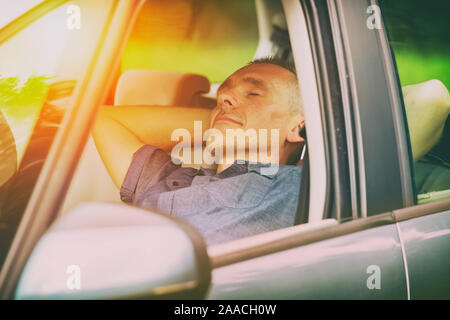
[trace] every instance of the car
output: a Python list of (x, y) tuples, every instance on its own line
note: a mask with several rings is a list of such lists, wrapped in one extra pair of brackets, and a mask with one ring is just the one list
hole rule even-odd
[[(366, 0), (322, 0), (188, 1), (47, 0), (35, 2), (35, 6), (7, 22), (0, 30), (0, 90), (4, 99), (0, 101), (1, 159), (3, 164), (0, 177), (0, 293), (2, 299), (162, 299), (450, 299), (450, 190), (418, 190), (415, 178), (418, 168), (413, 159), (408, 123), (396, 59), (396, 50), (390, 42), (383, 3)], [(186, 112), (214, 107), (217, 87), (231, 71), (252, 59), (271, 55), (295, 63), (305, 113), (308, 145), (300, 188), (296, 225), (208, 247), (195, 227), (180, 219), (157, 212), (122, 204), (118, 189), (101, 160), (90, 133), (100, 106), (186, 105)], [(443, 137), (438, 144), (440, 152), (448, 148)]]

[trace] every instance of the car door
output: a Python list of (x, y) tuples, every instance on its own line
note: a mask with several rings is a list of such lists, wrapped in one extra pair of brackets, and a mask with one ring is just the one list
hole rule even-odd
[(398, 224), (405, 257), (405, 266), (407, 270), (409, 287), (409, 295), (411, 299), (450, 299), (450, 278), (448, 270), (450, 263), (450, 199), (446, 199), (427, 204), (419, 205), (408, 208), (401, 209), (395, 212), (401, 222)]
[[(12, 298), (21, 272), (34, 246), (54, 220), (56, 216), (85, 142), (97, 108), (102, 104), (112, 80), (110, 71), (118, 67), (118, 56), (142, 1), (89, 1), (85, 0), (69, 1), (54, 0), (42, 2), (0, 29), (1, 74), (4, 86), (9, 85), (6, 97), (9, 105), (2, 101), (2, 107), (14, 135), (18, 151), (18, 170), (1, 188), (1, 255), (0, 292), (3, 299)], [(26, 84), (20, 88), (21, 81)]]
[[(210, 299), (236, 298), (241, 299), (257, 298), (268, 299), (407, 299), (409, 295), (403, 245), (398, 230), (398, 218), (393, 210), (414, 204), (405, 128), (397, 125), (403, 121), (401, 114), (401, 102), (397, 86), (392, 86), (391, 69), (385, 69), (386, 58), (380, 45), (383, 31), (368, 29), (366, 23), (366, 10), (370, 2), (354, 0), (349, 3), (338, 1), (284, 1), (294, 58), (299, 70), (303, 70), (300, 52), (293, 39), (301, 36), (292, 22), (296, 19), (307, 24), (320, 100), (320, 111), (323, 126), (328, 187), (323, 220), (313, 229), (311, 223), (297, 226), (266, 241), (261, 238), (256, 246), (244, 248), (236, 245), (237, 249), (221, 254), (216, 254), (216, 250), (212, 250), (212, 285), (208, 295)], [(318, 200), (311, 194), (310, 203)], [(376, 126), (382, 126), (382, 134)], [(311, 171), (315, 170), (313, 161)]]
[(226, 255), (212, 257), (213, 270), (210, 290), (207, 299), (407, 299), (407, 285), (404, 269), (401, 246), (393, 216), (389, 213), (373, 217), (326, 227), (321, 229), (278, 238), (274, 241), (265, 244), (265, 248), (253, 247), (247, 250), (235, 251)]

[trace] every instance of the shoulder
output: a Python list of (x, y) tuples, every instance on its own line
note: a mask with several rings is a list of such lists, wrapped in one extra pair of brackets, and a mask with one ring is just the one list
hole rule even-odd
[(179, 167), (171, 162), (171, 157), (166, 152), (161, 149), (151, 145), (142, 145), (133, 155), (132, 160), (124, 180), (122, 184), (120, 192), (122, 200), (126, 202), (131, 202), (136, 193), (144, 192), (164, 178)]

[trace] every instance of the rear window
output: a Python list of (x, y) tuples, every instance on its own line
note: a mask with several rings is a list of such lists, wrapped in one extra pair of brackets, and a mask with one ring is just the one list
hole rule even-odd
[[(380, 0), (383, 15), (390, 37), (390, 43), (394, 53), (400, 80), (403, 88), (403, 94), (408, 118), (409, 132), (413, 152), (416, 145), (417, 155), (414, 165), (415, 184), (418, 203), (424, 203), (450, 197), (450, 123), (448, 99), (448, 88), (450, 88), (450, 44), (449, 39), (450, 21), (447, 16), (450, 9), (450, 2), (446, 0), (425, 1), (417, 0), (404, 1), (388, 0)], [(419, 145), (426, 146), (419, 149)]]
[(132, 69), (144, 69), (173, 71), (202, 74), (208, 78), (211, 83), (218, 83), (223, 81), (230, 73), (251, 61), (255, 53), (258, 43), (258, 27), (254, 1), (231, 0), (227, 1), (217, 0), (204, 1), (184, 0), (163, 1), (159, 0), (151, 0), (146, 2), (137, 20), (123, 55), (122, 64), (122, 72)]

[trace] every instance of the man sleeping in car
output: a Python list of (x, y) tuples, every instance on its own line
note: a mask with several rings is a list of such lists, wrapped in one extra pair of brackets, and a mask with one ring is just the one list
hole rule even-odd
[[(214, 244), (294, 225), (302, 171), (299, 159), (304, 141), (300, 132), (305, 123), (302, 104), (294, 68), (283, 62), (268, 58), (255, 61), (235, 72), (224, 81), (217, 91), (217, 104), (214, 110), (197, 108), (166, 106), (130, 106), (122, 107), (106, 106), (101, 110), (93, 132), (94, 140), (102, 158), (114, 182), (120, 189), (121, 199), (125, 202), (180, 217), (190, 222), (201, 232), (208, 245)], [(410, 127), (415, 126), (411, 139), (414, 160), (419, 159), (438, 142), (450, 109), (449, 95), (445, 87), (438, 81), (430, 81), (425, 83), (404, 88), (405, 101)], [(177, 129), (184, 129), (193, 137), (198, 135), (193, 128), (200, 125), (202, 130), (213, 129), (216, 137), (221, 134), (226, 138), (209, 140), (204, 145), (194, 142), (194, 148), (213, 150), (214, 167), (190, 165), (199, 163), (194, 158), (203, 153), (194, 151), (182, 165), (172, 152), (178, 141), (170, 138)], [(229, 145), (233, 139), (254, 129), (257, 139), (246, 139), (241, 151), (238, 144)], [(429, 119), (424, 125), (423, 104), (435, 111), (427, 114)], [(227, 139), (230, 133), (234, 134), (231, 139)], [(259, 153), (264, 150), (264, 157)]]

